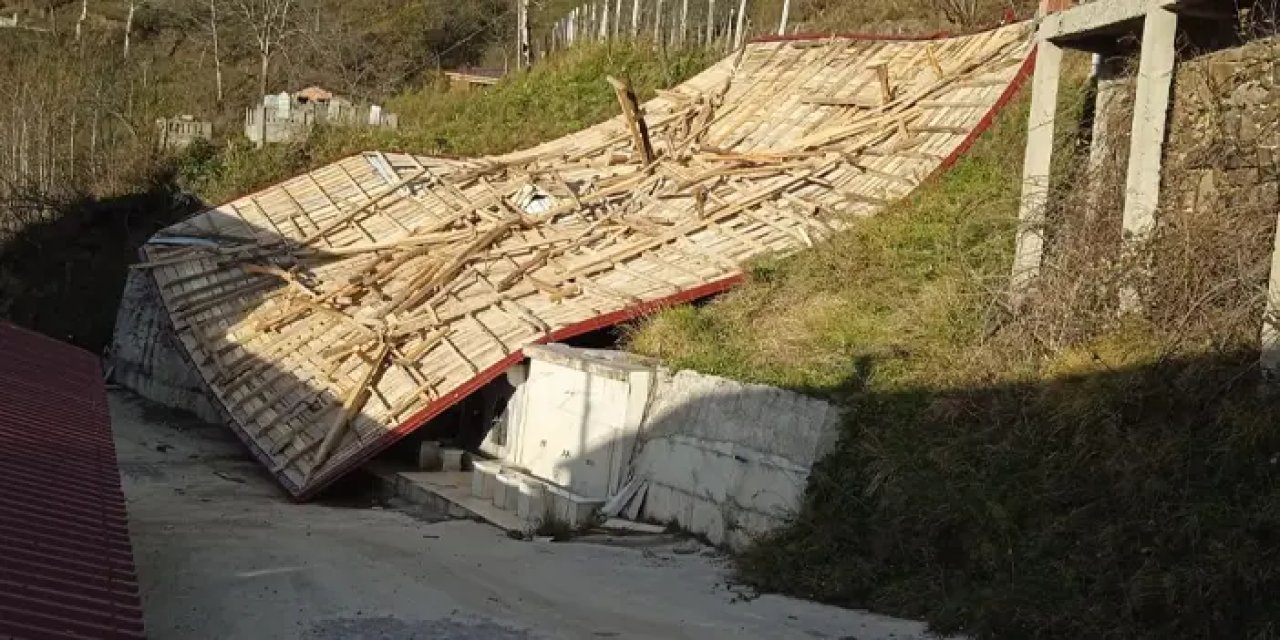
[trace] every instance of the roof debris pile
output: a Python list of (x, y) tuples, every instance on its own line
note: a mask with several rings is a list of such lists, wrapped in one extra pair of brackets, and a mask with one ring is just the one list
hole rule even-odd
[(1029, 27), (1023, 23), (980, 34), (938, 41), (884, 41), (843, 38), (757, 42), (640, 108), (628, 102), (626, 83), (617, 83), (625, 115), (527, 151), (469, 161), (377, 153), (357, 155), (213, 209), (167, 229), (143, 250), (179, 337), (246, 442), (294, 496), (307, 497), (518, 361), (521, 347), (616, 323), (658, 304), (700, 297), (730, 286), (749, 258), (804, 249), (835, 232), (851, 216), (868, 215), (910, 192), (965, 147), (1028, 71)]

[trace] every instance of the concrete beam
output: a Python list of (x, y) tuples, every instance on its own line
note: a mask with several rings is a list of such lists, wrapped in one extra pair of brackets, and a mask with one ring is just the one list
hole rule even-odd
[(1047, 39), (1041, 39), (1037, 48), (1029, 117), (1017, 238), (1011, 282), (1011, 292), (1013, 305), (1018, 306), (1040, 274), (1044, 249), (1043, 229), (1049, 190), (1057, 100), (1063, 54), (1063, 49)]
[(1097, 36), (1136, 26), (1152, 7), (1163, 0), (1106, 0), (1079, 5), (1065, 11), (1045, 16), (1040, 27), (1040, 38), (1053, 41), (1060, 46), (1073, 49), (1072, 41), (1091, 39)]
[[(1178, 16), (1162, 6), (1154, 6), (1145, 17), (1140, 61), (1137, 79), (1123, 220), (1124, 246), (1129, 251), (1148, 240), (1155, 225), (1155, 213), (1158, 209), (1162, 160), (1171, 88), (1176, 57), (1175, 44)], [(1127, 288), (1121, 290), (1121, 311), (1136, 311), (1139, 305), (1137, 291)], [(1162, 0), (1153, 0), (1154, 5)]]

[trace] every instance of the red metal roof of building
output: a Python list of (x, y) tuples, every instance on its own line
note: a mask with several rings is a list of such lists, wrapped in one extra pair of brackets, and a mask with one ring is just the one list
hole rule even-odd
[(71, 346), (0, 321), (0, 638), (144, 638), (141, 609), (104, 385), (96, 356)]

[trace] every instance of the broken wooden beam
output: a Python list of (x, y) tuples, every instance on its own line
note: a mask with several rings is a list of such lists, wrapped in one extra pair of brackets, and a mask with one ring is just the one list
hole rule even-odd
[(655, 157), (647, 125), (642, 116), (636, 94), (628, 81), (607, 76), (607, 80), (614, 89), (620, 104), (624, 118), (632, 135), (635, 151), (641, 158), (644, 165), (648, 166), (654, 162)]
[(878, 78), (881, 94), (882, 106), (887, 105), (893, 100), (893, 93), (890, 81), (887, 61), (878, 61), (867, 65), (868, 70), (874, 70)]

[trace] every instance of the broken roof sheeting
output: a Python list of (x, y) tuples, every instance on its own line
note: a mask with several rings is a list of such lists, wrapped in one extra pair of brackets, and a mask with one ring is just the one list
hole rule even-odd
[[(621, 117), (525, 151), (471, 161), (376, 153), (357, 155), (216, 208), (167, 229), (164, 235), (217, 238), (220, 248), (150, 244), (144, 251), (179, 336), (215, 395), (229, 411), (238, 434), (293, 495), (305, 498), (460, 399), (519, 359), (520, 347), (617, 323), (659, 304), (689, 300), (722, 290), (740, 278), (740, 264), (761, 254), (794, 252), (830, 235), (852, 215), (868, 215), (906, 195), (969, 144), (1029, 70), (1029, 26), (1020, 23), (983, 33), (931, 42), (834, 37), (818, 40), (756, 42), (643, 107), (659, 160), (647, 167), (631, 159), (631, 134)], [(529, 193), (537, 193), (537, 210), (526, 207)]]
[(90, 353), (0, 321), (0, 638), (143, 638), (141, 610), (105, 392), (97, 358)]

